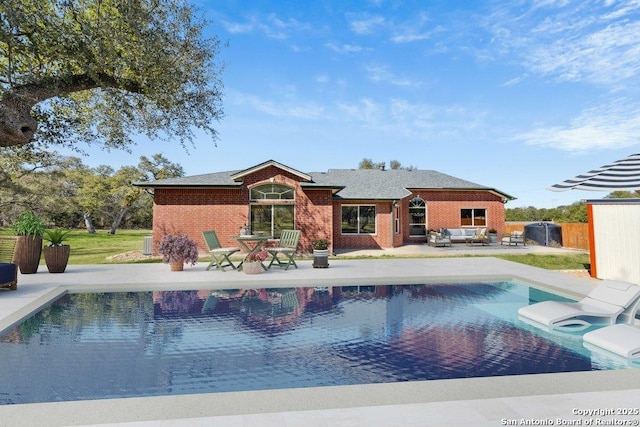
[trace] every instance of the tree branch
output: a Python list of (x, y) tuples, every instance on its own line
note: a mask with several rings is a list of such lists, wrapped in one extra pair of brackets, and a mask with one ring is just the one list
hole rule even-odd
[(111, 75), (104, 73), (96, 73), (95, 75), (83, 74), (52, 78), (54, 77), (44, 78), (37, 82), (18, 85), (5, 92), (0, 100), (0, 145), (5, 147), (26, 144), (32, 140), (37, 126), (36, 122), (31, 115), (31, 109), (38, 103), (57, 96), (65, 96), (74, 92), (107, 87), (119, 89), (132, 93), (144, 93), (143, 89), (137, 82), (118, 79)]

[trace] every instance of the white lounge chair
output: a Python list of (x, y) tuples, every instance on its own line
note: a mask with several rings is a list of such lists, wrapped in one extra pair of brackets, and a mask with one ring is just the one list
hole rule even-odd
[(640, 328), (635, 327), (628, 324), (618, 324), (607, 326), (584, 334), (583, 339), (586, 347), (593, 346), (630, 359), (640, 358)]
[(601, 323), (606, 322), (613, 325), (620, 318), (627, 322), (632, 322), (640, 302), (640, 286), (626, 282), (611, 280), (604, 280), (591, 291), (588, 296), (577, 302), (545, 301), (520, 308), (517, 313), (523, 317), (532, 320), (545, 326), (555, 327), (576, 326), (586, 327), (592, 324), (589, 320), (597, 320)]

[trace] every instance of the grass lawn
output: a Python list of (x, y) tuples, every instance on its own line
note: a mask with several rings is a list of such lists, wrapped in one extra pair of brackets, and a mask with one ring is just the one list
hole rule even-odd
[[(104, 264), (123, 263), (123, 261), (109, 261), (106, 257), (136, 250), (142, 250), (145, 236), (151, 236), (151, 230), (118, 230), (115, 235), (108, 234), (107, 230), (98, 230), (93, 235), (84, 230), (74, 230), (66, 236), (64, 243), (71, 245), (71, 251), (69, 264)], [(0, 230), (0, 235), (13, 235), (13, 229), (4, 229)], [(160, 260), (153, 259), (138, 262), (160, 262)], [(44, 255), (41, 259), (41, 264), (44, 264)]]
[[(142, 250), (145, 236), (151, 236), (151, 230), (118, 230), (115, 235), (108, 234), (106, 230), (98, 230), (94, 235), (82, 230), (74, 230), (67, 237), (65, 243), (71, 245), (71, 252), (69, 264), (106, 264), (129, 263), (160, 262), (159, 258), (134, 261), (120, 260), (111, 262), (108, 257), (132, 251), (138, 251)], [(551, 270), (584, 270), (589, 268), (589, 254), (581, 254), (537, 255), (533, 254), (515, 255), (508, 254), (500, 255), (490, 255), (497, 258)], [(0, 235), (13, 235), (12, 229), (6, 228), (0, 230)], [(44, 264), (44, 256), (40, 262)]]

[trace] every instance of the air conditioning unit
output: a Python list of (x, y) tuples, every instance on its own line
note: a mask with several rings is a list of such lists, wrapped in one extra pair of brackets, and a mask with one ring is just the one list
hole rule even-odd
[(145, 255), (152, 255), (152, 248), (153, 240), (152, 236), (145, 236), (144, 239), (143, 249), (142, 254)]

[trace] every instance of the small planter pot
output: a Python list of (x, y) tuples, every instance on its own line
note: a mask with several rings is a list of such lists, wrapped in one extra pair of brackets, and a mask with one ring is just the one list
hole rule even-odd
[(63, 273), (66, 269), (68, 263), (70, 252), (70, 245), (58, 245), (56, 246), (45, 246), (44, 249), (45, 260), (49, 273)]
[(328, 250), (318, 250), (314, 249), (313, 252), (313, 265), (312, 263), (313, 268), (328, 268), (329, 264), (328, 260), (329, 252)]
[(264, 272), (264, 270), (263, 266), (261, 262), (244, 262), (242, 265), (242, 271), (246, 274), (258, 274)]
[(170, 264), (171, 271), (183, 271), (184, 265), (184, 260), (181, 260), (177, 261), (172, 261), (168, 264)]

